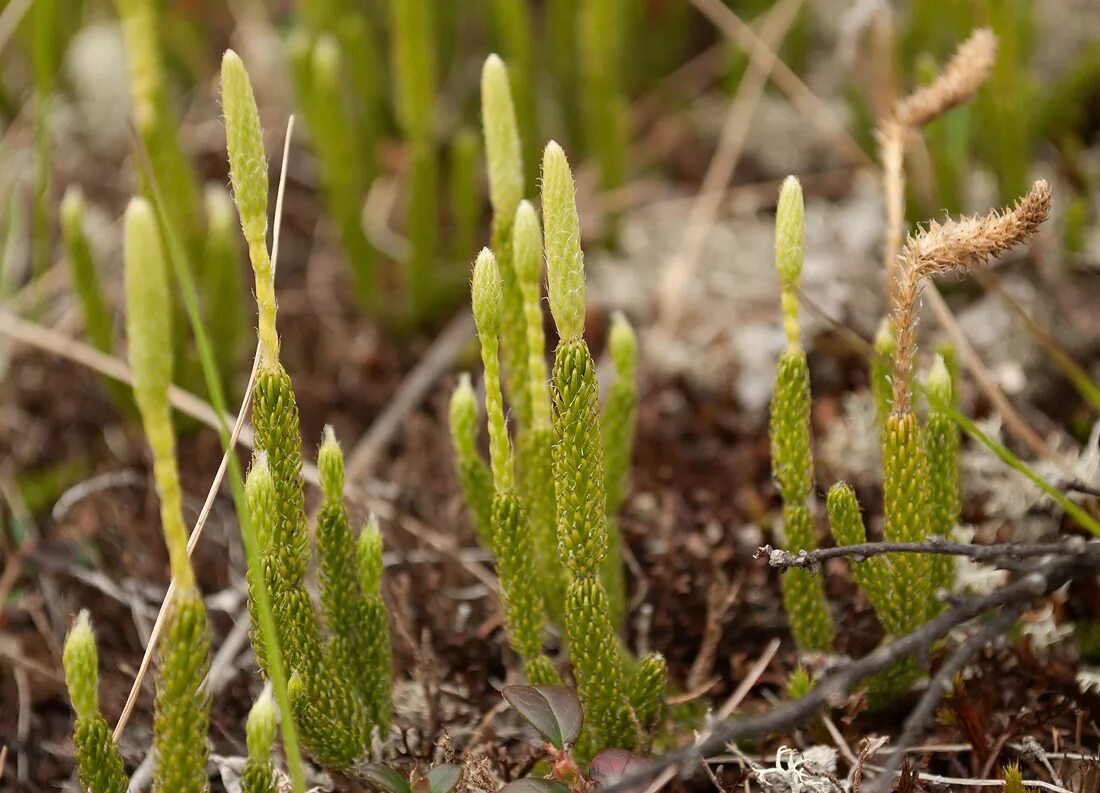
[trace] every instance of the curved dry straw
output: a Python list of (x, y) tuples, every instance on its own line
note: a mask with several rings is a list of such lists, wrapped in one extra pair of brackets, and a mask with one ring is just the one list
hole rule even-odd
[(1051, 189), (1043, 179), (1035, 182), (1027, 195), (1011, 210), (995, 210), (984, 216), (932, 221), (909, 238), (898, 262), (899, 270), (896, 285), (892, 319), (897, 341), (893, 375), (893, 411), (895, 415), (904, 415), (910, 411), (910, 385), (917, 318), (916, 311), (924, 279), (951, 272), (970, 272), (986, 266), (997, 256), (1024, 242), (1034, 235), (1050, 213)]

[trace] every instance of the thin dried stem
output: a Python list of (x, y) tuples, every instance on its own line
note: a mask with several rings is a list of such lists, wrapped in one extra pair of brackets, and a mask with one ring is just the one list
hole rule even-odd
[(791, 28), (803, 0), (789, 0), (773, 7), (762, 24), (760, 43), (765, 53), (752, 59), (725, 116), (717, 148), (707, 167), (701, 187), (692, 204), (685, 230), (677, 253), (662, 275), (662, 296), (659, 302), (657, 325), (666, 336), (674, 336), (683, 313), (683, 291), (695, 272), (706, 241), (713, 227), (730, 181), (738, 164), (756, 110), (773, 70), (781, 63), (775, 51)]
[(893, 305), (892, 321), (897, 343), (893, 374), (894, 414), (904, 416), (910, 409), (910, 382), (915, 346), (915, 335), (920, 294), (925, 279), (950, 272), (965, 273), (987, 266), (998, 256), (1032, 238), (1049, 213), (1051, 201), (1050, 188), (1043, 179), (1034, 183), (1030, 192), (1011, 210), (995, 210), (984, 216), (964, 217), (959, 220), (930, 221), (927, 226), (910, 236), (900, 257), (901, 263)]

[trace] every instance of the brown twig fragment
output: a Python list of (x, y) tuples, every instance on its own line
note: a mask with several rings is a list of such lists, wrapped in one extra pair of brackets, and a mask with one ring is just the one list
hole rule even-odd
[(1072, 537), (1062, 542), (1031, 544), (1016, 543), (981, 545), (955, 543), (938, 537), (934, 537), (924, 542), (869, 542), (793, 553), (767, 545), (757, 549), (756, 558), (766, 558), (769, 565), (782, 571), (798, 568), (817, 572), (823, 562), (837, 558), (851, 558), (858, 562), (872, 557), (893, 553), (921, 553), (960, 556), (1006, 568), (1019, 567), (1013, 562), (1051, 556), (1074, 556), (1085, 550), (1086, 541), (1080, 537)]
[(968, 272), (989, 265), (994, 258), (1031, 238), (1049, 214), (1051, 199), (1050, 186), (1043, 180), (1037, 180), (1030, 191), (1013, 209), (1002, 211), (995, 210), (984, 216), (964, 217), (959, 220), (929, 221), (926, 227), (910, 236), (900, 258), (901, 265), (894, 297), (892, 321), (897, 343), (893, 374), (893, 413), (904, 416), (910, 409), (910, 384), (920, 292), (925, 279), (951, 272)]

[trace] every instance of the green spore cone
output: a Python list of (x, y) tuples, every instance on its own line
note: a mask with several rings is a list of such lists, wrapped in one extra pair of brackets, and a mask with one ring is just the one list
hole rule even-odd
[(259, 315), (259, 334), (265, 364), (270, 367), (278, 362), (279, 343), (275, 325), (277, 308), (274, 291), (274, 274), (267, 246), (268, 173), (259, 114), (249, 77), (239, 56), (231, 50), (227, 50), (222, 58), (221, 79), (221, 97), (233, 194), (255, 277), (255, 292)]

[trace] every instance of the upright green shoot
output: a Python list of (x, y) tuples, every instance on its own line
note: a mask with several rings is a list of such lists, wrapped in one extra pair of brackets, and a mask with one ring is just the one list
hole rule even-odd
[(406, 233), (412, 247), (406, 264), (406, 278), (412, 313), (418, 317), (429, 308), (436, 295), (431, 274), (437, 252), (438, 201), (437, 197), (438, 165), (435, 144), (435, 105), (437, 90), (437, 71), (432, 0), (389, 0), (392, 29), (392, 54), (396, 111), (398, 121), (408, 147), (409, 167), (409, 195)]
[[(797, 294), (804, 259), (804, 210), (801, 186), (794, 177), (788, 177), (781, 188), (776, 221), (776, 267), (781, 287), (784, 331), (787, 337), (787, 347), (780, 356), (771, 406), (770, 423), (773, 474), (783, 500), (783, 532), (791, 552), (814, 549), (816, 545), (814, 525), (809, 506), (813, 483), (810, 416), (810, 386), (806, 355), (800, 341)], [(796, 642), (804, 650), (828, 651), (832, 648), (833, 630), (821, 579), (803, 569), (787, 571), (782, 580), (784, 602)]]

